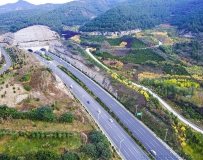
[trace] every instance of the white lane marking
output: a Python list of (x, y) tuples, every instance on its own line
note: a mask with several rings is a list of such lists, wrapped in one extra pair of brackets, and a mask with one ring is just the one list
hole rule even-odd
[(122, 140), (122, 138), (118, 135), (117, 135), (120, 140)]
[(154, 140), (153, 140), (156, 145), (159, 146), (159, 144)]
[(128, 156), (129, 158), (130, 156), (126, 151), (125, 149), (124, 151)]
[(108, 125), (104, 125), (104, 127), (106, 127), (107, 131), (109, 129)]
[(119, 142), (120, 141), (116, 138), (118, 137), (113, 136), (114, 139)]
[(129, 123), (125, 120), (123, 120), (124, 122), (128, 124)]
[(138, 154), (139, 154), (137, 151), (137, 150), (133, 145), (132, 149)]
[(132, 122), (127, 119), (127, 120), (130, 124)]
[(142, 127), (141, 130), (145, 133), (146, 133), (143, 129)]
[(141, 131), (137, 129), (135, 132), (138, 131), (141, 135), (142, 133), (143, 132), (139, 132)]
[(112, 104), (116, 107), (118, 107), (118, 105), (114, 103)]
[(146, 143), (146, 144), (151, 150), (151, 147)]
[(149, 142), (152, 146), (156, 148), (153, 143)]
[(130, 148), (128, 148), (133, 155), (135, 155), (134, 151), (135, 152), (138, 154), (137, 150), (132, 151)]
[[(134, 152), (129, 148), (128, 149), (130, 150), (131, 154), (133, 154), (135, 156)], [(137, 152), (136, 149), (135, 151)]]
[(122, 112), (121, 111), (117, 111), (121, 114), (122, 116)]
[(112, 128), (112, 126), (108, 124), (109, 127)]

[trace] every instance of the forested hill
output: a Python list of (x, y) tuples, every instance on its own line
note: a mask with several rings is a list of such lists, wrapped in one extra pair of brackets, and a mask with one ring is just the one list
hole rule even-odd
[(178, 29), (186, 29), (190, 31), (197, 32), (203, 32), (203, 1), (201, 0), (196, 0), (186, 5), (183, 5), (176, 10), (173, 14), (173, 18), (171, 19), (171, 23), (172, 25), (176, 25), (180, 28)]
[(112, 32), (115, 31), (119, 31), (130, 30), (139, 28), (142, 29), (146, 29), (154, 27), (156, 25), (163, 23), (170, 23), (177, 26), (181, 29), (186, 29), (197, 32), (199, 31), (203, 31), (203, 0), (183, 0), (179, 1), (175, 0), (110, 0), (79, 0), (67, 3), (53, 10), (48, 11), (41, 7), (40, 9), (30, 10), (25, 10), (13, 12), (8, 13), (0, 15), (0, 32), (2, 33), (10, 31), (13, 32), (26, 27), (39, 24), (48, 26), (59, 33), (62, 31), (64, 26), (70, 26), (81, 25), (80, 30), (85, 32), (98, 31), (104, 32), (108, 31)]
[(48, 10), (52, 10), (60, 6), (60, 4), (51, 4), (35, 5), (30, 3), (23, 0), (19, 0), (18, 2), (14, 3), (9, 3), (5, 5), (0, 6), (0, 13), (4, 13), (22, 10), (38, 9)]
[(24, 22), (26, 18), (34, 15), (38, 15), (43, 13), (45, 12), (47, 12), (41, 9), (32, 9), (30, 10), (23, 10), (12, 12), (1, 14), (0, 15), (0, 34), (5, 33), (11, 31), (16, 31), (19, 29), (16, 26), (16, 24), (20, 24), (19, 25), (18, 27), (20, 28), (20, 25), (24, 26)]
[[(194, 9), (198, 8), (198, 11), (202, 13), (203, 12), (202, 7), (203, 6), (201, 0), (198, 0), (199, 2), (194, 3), (195, 0), (181, 0), (183, 1), (172, 0), (168, 1), (164, 0), (145, 0), (139, 1), (134, 3), (130, 5), (124, 5), (113, 8), (109, 10), (105, 13), (99, 16), (91, 21), (87, 23), (83, 26), (81, 26), (80, 31), (88, 32), (95, 31), (99, 31), (104, 32), (108, 31), (112, 32), (117, 31), (130, 30), (138, 28), (145, 29), (150, 28), (162, 23), (171, 23), (181, 25), (178, 20), (182, 19), (181, 23), (183, 28), (188, 25), (187, 21), (185, 22), (187, 15), (191, 15), (190, 16), (191, 25), (195, 22), (191, 19), (195, 17), (194, 12), (196, 15), (197, 11)], [(189, 11), (186, 16), (184, 14), (185, 12), (181, 12), (180, 9), (187, 5), (192, 4), (194, 5), (190, 5)], [(201, 15), (196, 19), (200, 20), (202, 16)], [(176, 17), (177, 21), (174, 20)], [(198, 5), (201, 3), (201, 6)]]
[(41, 13), (37, 15), (31, 16), (24, 18), (19, 22), (15, 23), (12, 24), (14, 24), (11, 29), (12, 33), (13, 32), (31, 25), (41, 24), (42, 25), (46, 25), (50, 27), (54, 30), (58, 32), (62, 30), (63, 26), (67, 26), (82, 25), (86, 22), (91, 20), (112, 7), (119, 4), (131, 2), (134, 0), (88, 0), (82, 1), (84, 0), (77, 0), (79, 1), (75, 1), (67, 3), (61, 6), (54, 10), (45, 13)]

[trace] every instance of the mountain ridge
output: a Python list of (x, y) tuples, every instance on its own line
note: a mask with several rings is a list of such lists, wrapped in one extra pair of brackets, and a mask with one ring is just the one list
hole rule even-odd
[(62, 5), (60, 4), (54, 4), (50, 3), (38, 5), (33, 4), (23, 0), (19, 0), (18, 2), (14, 3), (8, 3), (4, 5), (0, 6), (0, 14), (2, 13), (6, 13), (8, 12), (22, 10), (37, 9), (42, 8), (40, 9), (49, 10), (54, 9)]
[(46, 25), (50, 27), (54, 30), (60, 33), (62, 30), (64, 26), (68, 26), (83, 25), (87, 22), (101, 14), (109, 9), (113, 6), (114, 6), (125, 3), (130, 3), (133, 1), (131, 0), (105, 0), (99, 1), (91, 0), (87, 0), (85, 1), (73, 1), (65, 4), (55, 9), (45, 13), (41, 13), (38, 15), (33, 16), (25, 18), (22, 22), (18, 23), (17, 23), (12, 27), (11, 31), (14, 32), (18, 30), (29, 26), (38, 24), (42, 25)]
[[(144, 0), (142, 1), (138, 1), (134, 3), (125, 5), (121, 5), (113, 8), (102, 14), (90, 21), (85, 24), (86, 25), (81, 26), (79, 30), (83, 32), (93, 32), (97, 31), (102, 32), (117, 32), (129, 30), (140, 29), (148, 29), (153, 27), (162, 23), (169, 23), (173, 25), (177, 25), (179, 29), (185, 27), (192, 31), (199, 31), (203, 31), (203, 27), (200, 25), (197, 26), (195, 30), (193, 26), (196, 20), (200, 24), (203, 24), (203, 3), (201, 0), (189, 0), (177, 1), (173, 0), (169, 1), (159, 0)], [(181, 9), (189, 5), (189, 13), (185, 10)], [(189, 26), (186, 22), (186, 18), (190, 22)], [(190, 16), (189, 20), (186, 15)], [(202, 16), (199, 16), (200, 13)], [(192, 12), (190, 11), (195, 10)], [(195, 17), (198, 16), (198, 18)]]

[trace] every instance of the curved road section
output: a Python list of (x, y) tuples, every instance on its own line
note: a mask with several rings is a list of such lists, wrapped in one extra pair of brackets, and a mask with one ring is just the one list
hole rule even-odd
[[(152, 132), (144, 125), (138, 120), (128, 111), (116, 100), (102, 88), (93, 81), (90, 79), (85, 75), (71, 65), (68, 65), (70, 66), (66, 68), (71, 72), (87, 86), (94, 94), (95, 95), (100, 98), (105, 105), (108, 106), (109, 109), (115, 113), (118, 118), (122, 121), (124, 125), (128, 127), (130, 131), (134, 134), (134, 136), (138, 138), (142, 144), (146, 147), (147, 150), (154, 150), (157, 154), (154, 159), (163, 160), (168, 160), (168, 159), (172, 160), (183, 159), (177, 155), (174, 151), (163, 142)], [(67, 66), (67, 63), (53, 54), (48, 54), (51, 58), (58, 62), (60, 65)], [(119, 138), (120, 142), (123, 143), (125, 140), (121, 142), (122, 138)], [(112, 127), (111, 131), (114, 132), (114, 130)], [(130, 148), (132, 147), (127, 147)]]
[(130, 160), (146, 160), (150, 159), (147, 156), (132, 139), (120, 126), (103, 108), (100, 104), (99, 104), (78, 84), (61, 70), (56, 66), (61, 65), (62, 65), (68, 69), (72, 69), (75, 70), (71, 65), (65, 62), (57, 57), (49, 55), (51, 57), (55, 59), (57, 61), (52, 61), (50, 62), (44, 59), (38, 55), (31, 53), (38, 59), (43, 62), (49, 67), (50, 67), (55, 74), (62, 79), (63, 82), (68, 86), (69, 86), (72, 91), (82, 103), (106, 135), (112, 144), (120, 154), (123, 159)]
[(2, 49), (2, 55), (4, 55), (6, 63), (2, 69), (0, 69), (0, 74), (1, 74), (10, 68), (10, 67), (12, 63), (10, 57), (5, 51), (6, 50)]
[[(141, 85), (137, 84), (133, 82), (132, 83), (133, 85), (139, 88), (143, 88), (142, 89), (147, 91), (151, 94), (156, 98), (157, 98), (162, 105), (172, 113), (176, 116), (183, 122), (188, 125), (195, 130), (203, 134), (203, 129), (191, 122), (182, 116), (174, 110), (173, 110), (171, 106), (169, 105), (155, 93), (153, 92), (149, 89)], [(87, 50), (86, 48), (86, 51), (88, 54), (90, 56), (98, 63), (104, 67), (105, 69), (110, 70), (109, 68), (104, 65), (97, 59), (91, 54), (90, 49), (89, 47)]]

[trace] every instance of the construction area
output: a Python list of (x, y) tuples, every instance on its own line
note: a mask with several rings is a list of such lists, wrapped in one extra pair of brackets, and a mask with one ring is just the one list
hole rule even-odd
[(49, 50), (49, 44), (54, 41), (59, 39), (60, 37), (57, 33), (51, 30), (50, 29), (49, 27), (40, 25), (37, 25), (29, 27), (22, 29), (15, 33), (8, 33), (4, 35), (3, 40), (3, 41), (14, 45), (21, 49), (27, 50), (30, 49), (34, 52), (41, 49), (42, 48), (46, 48), (44, 49)]

